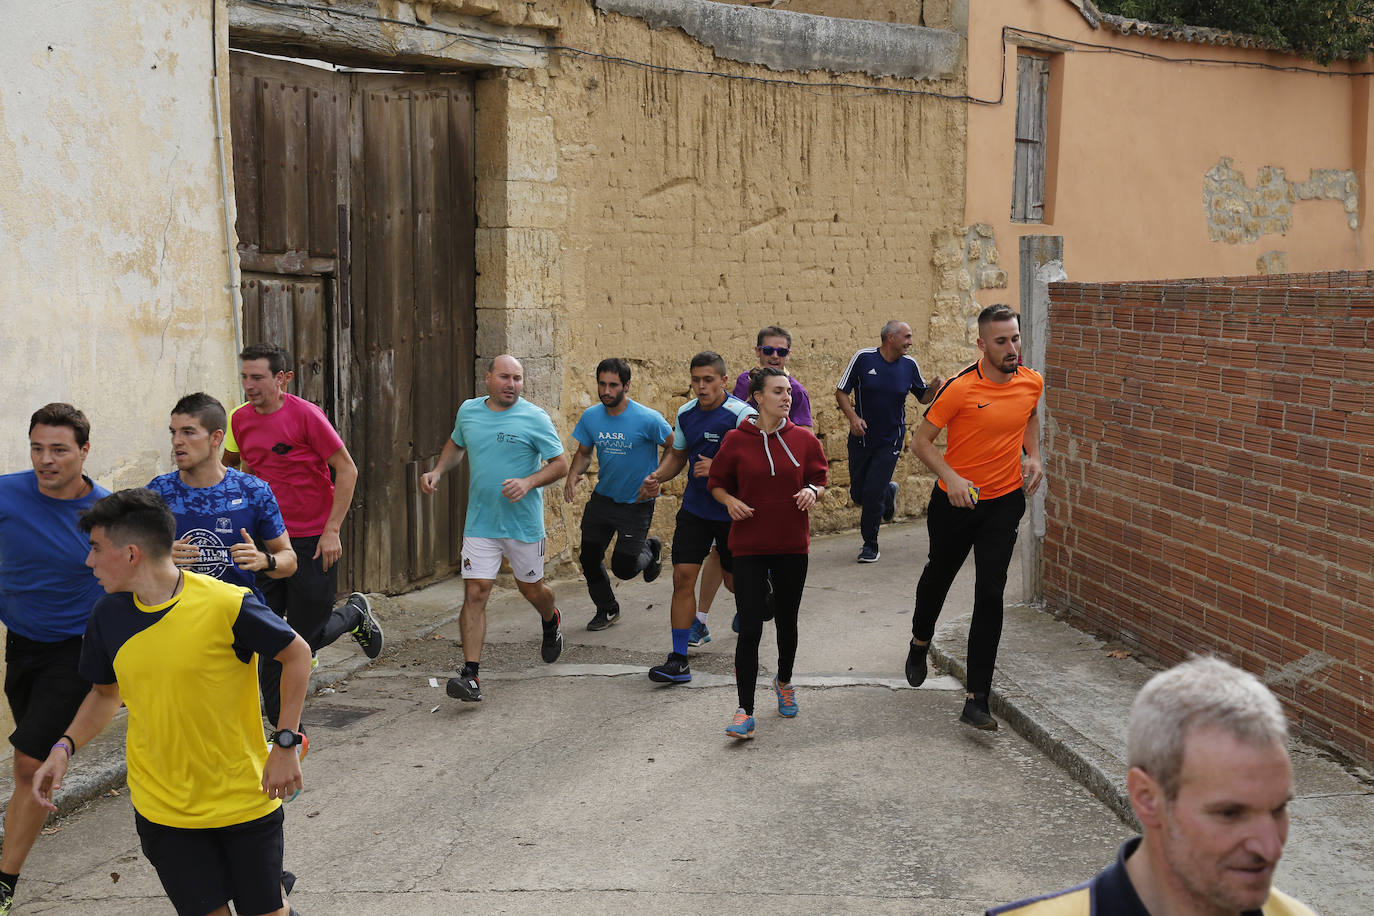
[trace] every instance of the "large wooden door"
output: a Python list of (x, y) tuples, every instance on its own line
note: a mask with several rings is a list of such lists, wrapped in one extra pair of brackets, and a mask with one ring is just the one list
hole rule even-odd
[(340, 583), (344, 589), (395, 592), (455, 570), (459, 560), (466, 477), (455, 474), (436, 498), (419, 494), (418, 477), (441, 450), (460, 400), (472, 396), (475, 322), (475, 227), (472, 84), (470, 76), (421, 74), (351, 74), (235, 52), (231, 57), (232, 120), (245, 343), (272, 342), (290, 349), (296, 368), (293, 392), (320, 405), (339, 429), (361, 473), (346, 527)]

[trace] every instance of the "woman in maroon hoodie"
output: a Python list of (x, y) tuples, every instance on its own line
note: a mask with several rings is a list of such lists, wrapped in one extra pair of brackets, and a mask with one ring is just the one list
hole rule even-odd
[(780, 715), (791, 718), (799, 712), (791, 679), (798, 641), (798, 613), (807, 571), (809, 542), (809, 510), (823, 493), (827, 479), (827, 464), (820, 443), (811, 431), (788, 422), (792, 387), (784, 371), (766, 366), (753, 372), (748, 393), (757, 402), (758, 416), (728, 432), (711, 465), (708, 484), (712, 496), (726, 507), (732, 520), (728, 544), (735, 557), (735, 598), (740, 621), (735, 661), (739, 708), (725, 733), (740, 740), (754, 736), (754, 699), (768, 579), (773, 581), (779, 659), (773, 685)]

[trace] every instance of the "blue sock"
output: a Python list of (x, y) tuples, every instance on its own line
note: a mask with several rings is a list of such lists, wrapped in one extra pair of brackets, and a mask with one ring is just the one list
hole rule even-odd
[(672, 636), (672, 650), (674, 653), (686, 656), (688, 652), (688, 643), (690, 628), (684, 628), (682, 629), (674, 628), (671, 630)]

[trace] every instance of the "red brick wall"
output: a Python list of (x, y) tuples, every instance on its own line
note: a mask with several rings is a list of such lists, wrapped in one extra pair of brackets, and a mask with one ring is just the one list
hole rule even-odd
[(1374, 760), (1374, 272), (1215, 279), (1146, 284), (1053, 284), (1046, 361), (1046, 460), (1049, 488), (1044, 556), (1044, 592), (1048, 605), (1101, 632), (1173, 664), (1193, 652), (1215, 652), (1258, 674), (1282, 697), (1299, 731), (1368, 761)]

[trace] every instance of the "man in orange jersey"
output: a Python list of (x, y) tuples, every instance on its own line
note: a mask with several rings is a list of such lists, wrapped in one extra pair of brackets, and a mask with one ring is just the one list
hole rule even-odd
[[(918, 584), (906, 675), (911, 686), (919, 686), (926, 678), (928, 647), (948, 591), (970, 550), (974, 552), (976, 575), (973, 615), (969, 631), (967, 697), (959, 721), (987, 731), (999, 727), (989, 711), (988, 698), (1003, 620), (1003, 591), (1027, 495), (1034, 493), (1042, 479), (1037, 405), (1045, 384), (1040, 374), (1020, 364), (1019, 316), (1007, 305), (1000, 304), (986, 307), (978, 317), (980, 359), (947, 382), (927, 409), (914, 438), (913, 451), (939, 477), (928, 507), (929, 558)], [(947, 434), (943, 456), (933, 442), (943, 428)]]

